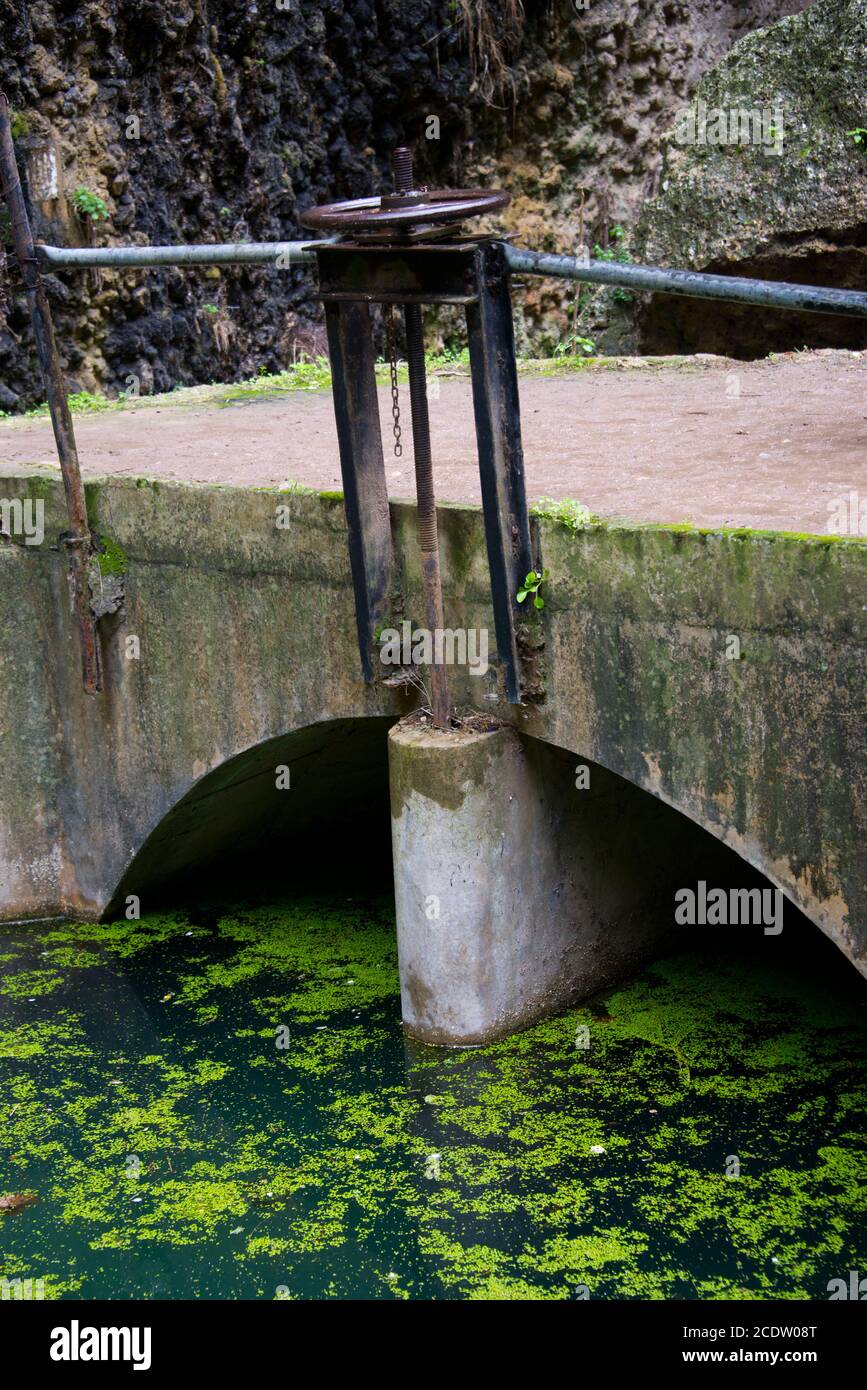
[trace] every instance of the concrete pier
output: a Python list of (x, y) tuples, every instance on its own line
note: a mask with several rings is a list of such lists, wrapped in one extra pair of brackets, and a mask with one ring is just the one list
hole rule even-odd
[[(455, 731), (443, 734), (415, 723), (394, 726), (388, 735), (397, 929), (403, 1018), (408, 1034), (428, 1043), (452, 1046), (483, 1043), (528, 1025), (625, 976), (656, 950), (672, 926), (670, 823), (664, 807), (599, 766), (576, 763), (576, 759), (502, 726), (493, 732)], [(700, 833), (684, 821), (686, 859)], [(705, 857), (718, 848), (701, 836)]]

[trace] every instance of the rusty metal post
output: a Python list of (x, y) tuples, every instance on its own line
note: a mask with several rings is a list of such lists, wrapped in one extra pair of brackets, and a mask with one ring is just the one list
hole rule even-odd
[(516, 596), (533, 562), (525, 488), (519, 397), (509, 275), (502, 244), (483, 241), (475, 252), (478, 297), (466, 310), (482, 497), (498, 653), (503, 663), (508, 701), (515, 704), (520, 702), (520, 660), (516, 632)]
[[(426, 619), (433, 646), (431, 664), (431, 705), (433, 728), (447, 730), (449, 719), (449, 697), (447, 669), (443, 659), (444, 647), (441, 635), (445, 628), (443, 606), (426, 382), (422, 312), (419, 304), (406, 304), (404, 308), (417, 497), (418, 529), (421, 553), (423, 590)], [(412, 158), (409, 149), (402, 147), (394, 151), (393, 166), (397, 194), (413, 192)]]
[(0, 92), (0, 187), (9, 209), (14, 250), (21, 272), (31, 313), (38, 358), (49, 408), (63, 479), (71, 533), (64, 538), (68, 553), (73, 604), (80, 636), (84, 690), (94, 695), (102, 689), (100, 653), (95, 619), (91, 608), (89, 576), (93, 550), (93, 541), (87, 519), (85, 499), (68, 400), (55, 338), (51, 314), (41, 277), (14, 152), (8, 104), (5, 96)]
[(389, 507), (379, 418), (374, 356), (369, 305), (361, 301), (327, 302), (325, 308), (333, 386), (333, 394), (342, 476), (360, 655), (364, 680), (371, 683), (375, 675), (371, 655), (375, 626), (387, 615), (393, 558)]

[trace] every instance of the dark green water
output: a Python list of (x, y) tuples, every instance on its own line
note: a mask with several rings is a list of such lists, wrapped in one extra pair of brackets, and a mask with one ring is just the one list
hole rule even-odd
[[(845, 963), (783, 953), (776, 939), (750, 952), (705, 951), (671, 957), (589, 1006), (486, 1049), (445, 1053), (412, 1047), (400, 1031), (391, 904), (342, 900), (297, 902), (219, 914), (159, 916), (102, 927), (14, 928), (0, 934), (0, 1194), (34, 1191), (37, 1202), (0, 1220), (0, 1277), (45, 1280), (45, 1297), (541, 1298), (637, 1298), (827, 1298), (827, 1281), (867, 1267), (867, 1014), (864, 985)], [(740, 1160), (740, 1178), (725, 1175), (730, 1155)]]

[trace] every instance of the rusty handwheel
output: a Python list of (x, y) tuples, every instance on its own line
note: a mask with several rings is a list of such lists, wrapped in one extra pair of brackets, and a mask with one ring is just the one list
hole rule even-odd
[(501, 208), (509, 202), (509, 196), (506, 192), (472, 189), (420, 190), (403, 195), (399, 194), (364, 198), (323, 205), (309, 210), (300, 216), (300, 223), (307, 228), (319, 231), (354, 231), (405, 230), (417, 224), (452, 224)]
[(300, 215), (300, 222), (305, 227), (316, 231), (343, 232), (366, 238), (386, 239), (458, 230), (459, 224), (468, 219), (503, 208), (509, 201), (509, 194), (500, 190), (468, 189), (431, 190), (412, 187), (412, 166), (410, 152), (402, 148), (394, 152), (395, 173), (398, 190), (393, 194), (344, 201), (312, 208)]

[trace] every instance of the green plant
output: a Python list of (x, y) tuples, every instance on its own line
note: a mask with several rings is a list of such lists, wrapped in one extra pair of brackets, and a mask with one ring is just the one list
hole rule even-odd
[(595, 354), (596, 346), (593, 339), (575, 333), (571, 333), (558, 342), (554, 350), (555, 356), (561, 356), (567, 354), (576, 354), (580, 351), (586, 356), (591, 356)]
[[(68, 397), (68, 404), (71, 411), (76, 414), (83, 414), (98, 413), (112, 408), (116, 404), (106, 397), (85, 390), (77, 393), (71, 393)], [(49, 415), (49, 408), (47, 403), (43, 403), (24, 412), (26, 418), (41, 418)]]
[(99, 549), (96, 556), (99, 571), (102, 576), (121, 576), (127, 572), (129, 567), (128, 557), (119, 543), (108, 537), (102, 536), (99, 539)]
[(517, 603), (523, 603), (529, 595), (533, 595), (533, 605), (535, 609), (540, 610), (545, 607), (545, 601), (538, 592), (540, 586), (549, 577), (546, 569), (540, 572), (532, 570), (528, 573), (522, 586), (516, 594)]
[(867, 128), (857, 127), (845, 133), (858, 145), (867, 145)]
[(211, 303), (207, 303), (203, 305), (204, 311), (210, 314), (217, 314), (220, 312), (218, 306)]
[[(620, 224), (616, 224), (609, 229), (609, 242), (615, 243), (603, 249), (600, 244), (596, 243), (593, 248), (593, 255), (595, 259), (608, 262), (615, 262), (621, 264), (630, 264), (632, 258), (626, 246), (621, 244), (626, 239), (626, 231)], [(615, 287), (613, 291), (613, 297), (615, 301), (626, 303), (632, 302), (633, 294), (622, 287)]]
[(330, 365), (327, 358), (319, 357), (314, 361), (301, 359), (290, 368), (280, 373), (258, 375), (232, 386), (227, 394), (219, 403), (225, 407), (235, 401), (265, 394), (297, 390), (317, 391), (331, 386)]
[[(616, 223), (609, 231), (609, 246), (603, 249), (599, 243), (595, 243), (593, 249), (594, 258), (599, 260), (625, 263), (630, 260), (630, 255), (625, 246), (619, 245), (626, 237), (625, 229)], [(615, 242), (612, 247), (611, 242)]]
[(556, 522), (576, 532), (592, 524), (597, 518), (586, 506), (576, 499), (568, 498), (557, 500), (542, 496), (530, 509), (531, 515)]
[(109, 216), (107, 205), (101, 196), (83, 187), (79, 187), (73, 192), (71, 201), (76, 211), (80, 217), (87, 217), (96, 222), (100, 220), (107, 220)]
[(451, 347), (445, 347), (441, 353), (425, 353), (425, 360), (427, 368), (434, 370), (455, 365), (468, 365), (470, 360), (468, 345), (461, 348)]
[(12, 111), (10, 114), (10, 123), (13, 139), (17, 139), (25, 136), (30, 133), (31, 127), (29, 118), (25, 113), (18, 111)]

